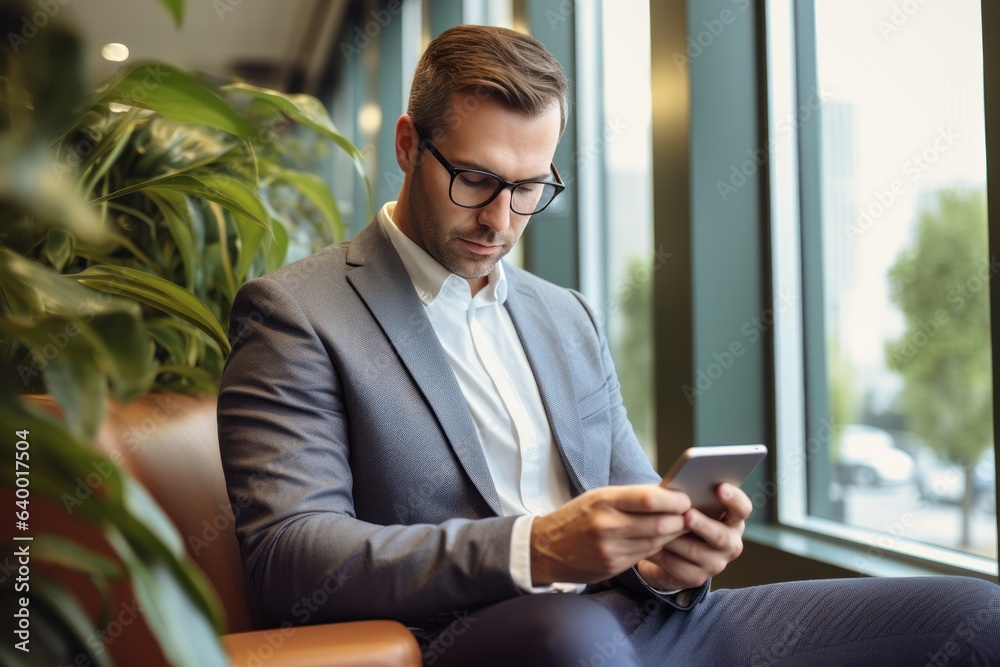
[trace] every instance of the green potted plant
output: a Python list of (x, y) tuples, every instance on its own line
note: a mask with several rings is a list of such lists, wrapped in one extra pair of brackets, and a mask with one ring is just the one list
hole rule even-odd
[[(0, 310), (0, 425), (19, 453), (0, 462), (3, 484), (28, 519), (33, 498), (58, 503), (61, 494), (97, 468), (107, 472), (99, 494), (80, 507), (80, 518), (102, 532), (118, 557), (117, 562), (55, 536), (35, 536), (31, 556), (82, 572), (102, 591), (120, 574), (129, 577), (150, 627), (170, 663), (181, 665), (227, 664), (218, 640), (223, 621), (209, 585), (185, 555), (182, 541), (151, 497), (125, 472), (89, 445), (105, 421), (109, 400), (126, 401), (151, 391), (215, 391), (229, 348), (226, 332), (232, 298), (241, 283), (343, 237), (336, 199), (320, 179), (302, 168), (301, 156), (288, 149), (291, 133), (310, 133), (321, 141), (305, 144), (345, 151), (364, 178), (361, 153), (335, 130), (320, 102), (308, 96), (285, 95), (238, 82), (216, 85), (161, 62), (129, 66), (95, 94), (80, 83), (78, 45), (70, 33), (48, 26), (25, 46), (0, 54)], [(69, 652), (85, 654), (93, 664), (108, 664), (108, 656), (87, 646), (96, 625), (78, 601), (52, 581), (37, 577), (32, 580), (32, 654), (20, 653), (6, 641), (0, 649), (5, 664), (40, 664)], [(59, 418), (21, 398), (32, 393), (49, 393), (61, 409)], [(183, 7), (181, 0), (162, 0), (179, 21)], [(7, 6), (4, 23), (31, 13)], [(30, 470), (30, 494), (19, 490), (18, 477)]]

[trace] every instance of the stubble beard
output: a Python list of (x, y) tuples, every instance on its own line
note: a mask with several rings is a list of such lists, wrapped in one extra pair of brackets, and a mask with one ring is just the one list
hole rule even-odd
[[(490, 256), (477, 259), (452, 235), (455, 230), (445, 229), (439, 221), (446, 217), (434, 207), (423, 186), (422, 178), (414, 178), (411, 186), (409, 211), (410, 225), (423, 249), (450, 272), (465, 279), (477, 279), (489, 275), (501, 258), (509, 252), (513, 244), (509, 244), (501, 239), (500, 235), (493, 231), (480, 229), (475, 232), (461, 234), (461, 238), (485, 245), (492, 245), (503, 241), (504, 246), (500, 251)], [(449, 201), (444, 205), (454, 208), (458, 207)]]

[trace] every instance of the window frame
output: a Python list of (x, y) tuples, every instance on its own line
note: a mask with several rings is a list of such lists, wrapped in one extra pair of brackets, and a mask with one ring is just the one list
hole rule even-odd
[[(757, 528), (757, 538), (775, 547), (781, 543), (782, 529), (814, 543), (800, 548), (803, 553), (842, 552), (831, 561), (868, 575), (902, 574), (914, 567), (932, 572), (976, 576), (998, 580), (998, 562), (879, 531), (845, 524), (809, 513), (809, 508), (829, 510), (830, 466), (808, 466), (811, 457), (829, 457), (829, 433), (824, 310), (822, 225), (803, 226), (800, 221), (821, 219), (821, 122), (801, 122), (783, 137), (780, 123), (805, 109), (808, 92), (819, 90), (816, 57), (815, 10), (813, 1), (767, 0), (764, 20), (766, 75), (764, 102), (769, 143), (774, 137), (768, 184), (774, 301), (780, 291), (792, 307), (776, 310), (773, 334), (775, 457), (774, 478), (777, 484), (777, 515), (769, 526)], [(988, 182), (989, 197), (990, 255), (997, 247), (998, 188)], [(998, 368), (997, 302), (999, 289), (992, 291), (994, 387), (1000, 387)], [(998, 165), (996, 140), (989, 146), (990, 124), (987, 119), (988, 161)], [(990, 86), (995, 100), (997, 84), (987, 76), (987, 114), (997, 106), (990, 103)], [(984, 2), (983, 33), (1000, 12), (989, 14)], [(997, 389), (994, 393), (994, 422), (998, 420)]]

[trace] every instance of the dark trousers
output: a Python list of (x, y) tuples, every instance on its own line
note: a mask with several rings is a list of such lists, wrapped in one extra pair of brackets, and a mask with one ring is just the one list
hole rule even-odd
[(981, 580), (962, 577), (925, 577), (894, 579), (850, 579), (795, 582), (713, 592), (687, 612), (616, 589), (591, 595), (551, 594), (518, 597), (466, 614), (456, 615), (456, 620), (433, 640), (422, 644), (426, 667), (503, 666), (526, 667), (722, 666), (805, 665), (956, 667), (960, 665), (1000, 666), (1000, 586)]

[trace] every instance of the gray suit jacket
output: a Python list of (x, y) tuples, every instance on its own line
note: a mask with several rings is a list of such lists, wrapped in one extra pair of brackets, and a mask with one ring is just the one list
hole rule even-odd
[[(306, 623), (377, 618), (396, 618), (411, 626), (431, 628), (452, 612), (472, 609), (522, 594), (509, 572), (511, 530), (516, 517), (504, 516), (469, 410), (438, 339), (395, 249), (377, 220), (355, 238), (244, 284), (235, 299), (229, 333), (234, 346), (225, 369), (217, 408), (221, 454), (251, 596), (273, 620)], [(607, 345), (582, 297), (505, 263), (508, 286), (507, 307), (531, 365), (574, 495), (599, 486), (659, 482), (628, 422)], [(630, 570), (602, 587), (624, 586), (640, 595), (655, 596)]]

